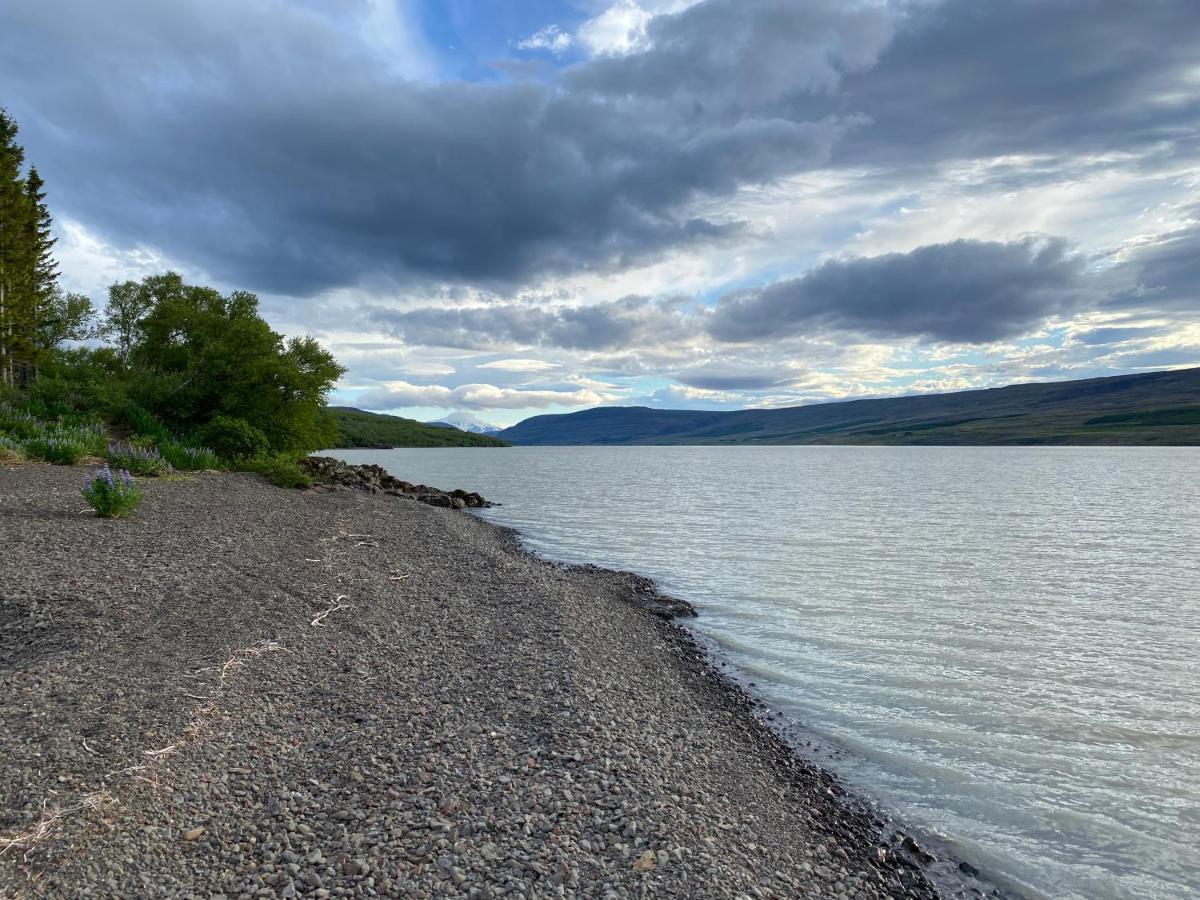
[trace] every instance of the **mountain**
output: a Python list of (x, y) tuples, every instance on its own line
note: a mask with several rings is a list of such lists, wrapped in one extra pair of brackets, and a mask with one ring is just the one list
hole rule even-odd
[(502, 439), (521, 445), (624, 444), (1125, 444), (1200, 445), (1200, 368), (1052, 383), (1032, 383), (954, 393), (827, 403), (776, 409), (751, 409), (731, 412), (662, 410), (640, 407), (602, 407), (571, 414), (535, 416), (500, 432)]
[(469, 433), (482, 434), (496, 434), (502, 429), (471, 414), (460, 412), (440, 420), (425, 423), (434, 426), (449, 426)]
[(509, 446), (506, 442), (490, 435), (468, 433), (448, 425), (435, 426), (400, 417), (368, 412), (348, 407), (330, 407), (341, 430), (340, 448), (445, 447), (498, 447)]

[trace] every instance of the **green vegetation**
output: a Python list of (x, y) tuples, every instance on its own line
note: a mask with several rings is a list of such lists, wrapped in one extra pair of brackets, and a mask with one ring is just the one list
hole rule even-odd
[(298, 459), (294, 455), (284, 453), (267, 456), (259, 456), (246, 461), (241, 468), (245, 470), (255, 472), (265, 477), (273, 484), (280, 487), (297, 488), (309, 487), (313, 482), (311, 477), (301, 469)]
[(126, 516), (136, 509), (142, 500), (142, 492), (131, 475), (123, 469), (114, 474), (106, 462), (102, 468), (86, 477), (83, 488), (83, 495), (91, 507), (96, 510), (98, 515), (105, 518), (118, 518)]
[(272, 330), (259, 314), (257, 297), (241, 290), (229, 293), (186, 283), (176, 272), (111, 285), (103, 316), (98, 316), (87, 296), (63, 293), (59, 287), (45, 187), (35, 168), (24, 172), (24, 150), (16, 143), (17, 124), (0, 110), (0, 449), (7, 461), (27, 457), (70, 465), (89, 457), (106, 458), (116, 469), (143, 475), (161, 475), (176, 469), (238, 468), (262, 472), (277, 483), (306, 484), (296, 461), (311, 451), (338, 443), (337, 423), (326, 407), (327, 393), (345, 370), (310, 337), (286, 339)]
[(1087, 426), (1097, 426), (1112, 425), (1138, 427), (1173, 426), (1200, 425), (1200, 405), (1171, 408), (1146, 410), (1128, 413), (1122, 413), (1093, 417), (1083, 423)]
[(133, 475), (155, 477), (168, 474), (172, 471), (172, 467), (156, 448), (142, 441), (132, 442), (114, 441), (109, 444), (106, 455), (108, 463), (117, 469), (127, 471)]
[(829, 403), (779, 409), (724, 412), (607, 407), (570, 414), (532, 417), (501, 433), (502, 437), (516, 444), (873, 444), (950, 445), (1058, 444), (1200, 445), (1200, 368), (1056, 383), (1029, 384), (960, 393)]
[(331, 407), (332, 412), (340, 429), (341, 439), (337, 446), (349, 448), (436, 447), (499, 447), (510, 446), (507, 442), (491, 436), (469, 433), (454, 428), (429, 425), (405, 418), (367, 412), (345, 407)]

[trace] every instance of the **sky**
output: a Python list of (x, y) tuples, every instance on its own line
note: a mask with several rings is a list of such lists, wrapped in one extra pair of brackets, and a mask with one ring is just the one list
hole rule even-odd
[(178, 0), (7, 0), (0, 12), (0, 102), (18, 121), (27, 155), (47, 180), (64, 286), (103, 301), (109, 283), (174, 269), (194, 282), (258, 293), (265, 317), (282, 333), (315, 335), (348, 367), (332, 401), (429, 420), (462, 411), (497, 424), (606, 404), (731, 410), (1200, 366), (1200, 4), (1192, 0)]

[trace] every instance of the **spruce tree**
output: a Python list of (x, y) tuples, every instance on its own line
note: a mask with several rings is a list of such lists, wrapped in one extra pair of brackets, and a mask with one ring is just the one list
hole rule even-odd
[(19, 314), (20, 303), (17, 295), (28, 271), (27, 225), (29, 220), (28, 205), (21, 176), (24, 152), (16, 140), (18, 130), (16, 122), (4, 111), (0, 109), (0, 387), (11, 387), (14, 383), (14, 320)]
[(35, 378), (43, 348), (40, 338), (48, 317), (53, 314), (53, 302), (57, 288), (58, 268), (51, 251), (56, 240), (52, 235), (52, 220), (45, 202), (44, 182), (35, 167), (31, 167), (25, 182), (26, 219), (25, 253), (27, 269), (24, 300), (26, 316), (22, 321), (22, 339), (20, 346)]

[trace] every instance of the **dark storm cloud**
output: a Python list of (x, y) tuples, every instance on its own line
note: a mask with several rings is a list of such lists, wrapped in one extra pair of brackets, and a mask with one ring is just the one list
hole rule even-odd
[(722, 298), (709, 323), (710, 333), (720, 341), (745, 342), (831, 330), (881, 337), (914, 337), (934, 341), (982, 343), (1023, 334), (1053, 315), (1074, 311), (1090, 298), (1081, 258), (1069, 252), (1064, 241), (1057, 239), (1030, 239), (1008, 244), (964, 240), (875, 257), (828, 261), (798, 278)]
[(843, 162), (927, 162), (1003, 154), (1064, 153), (1093, 154), (1187, 141), (1193, 150), (1200, 118), (1200, 93), (1195, 89), (1195, 64), (1200, 55), (1200, 5), (1192, 0), (1018, 0), (994, 3), (971, 0), (950, 0), (917, 7), (874, 68), (846, 76), (840, 94), (826, 110), (851, 109), (872, 118), (872, 128), (848, 135), (836, 155)]
[[(0, 99), (21, 121), (25, 144), (50, 181), (53, 206), (121, 247), (145, 244), (231, 284), (301, 295), (374, 278), (511, 286), (551, 273), (615, 269), (677, 248), (739, 235), (742, 222), (697, 218), (691, 205), (829, 162), (884, 166), (1004, 152), (1066, 154), (1182, 145), (1196, 139), (1195, 61), (1200, 50), (1200, 5), (1193, 0), (1034, 0), (856, 4), (842, 0), (709, 0), (649, 24), (650, 50), (580, 63), (555, 83), (426, 83), (405, 79), (348, 24), (361, 6), (294, 5), (274, 0), (176, 0), (170, 3), (15, 0), (0, 18)], [(513, 322), (514, 333), (562, 333), (577, 344), (619, 342), (621, 329), (572, 338), (569, 323)]]
[(1094, 329), (1074, 335), (1075, 340), (1087, 346), (1104, 346), (1118, 344), (1161, 336), (1170, 330), (1165, 328), (1142, 326), (1132, 326), (1128, 327), (1107, 327)]
[(499, 304), (487, 307), (447, 308), (426, 307), (405, 311), (375, 310), (372, 319), (409, 344), (482, 350), (515, 346), (537, 346), (589, 351), (611, 350), (681, 338), (688, 334), (678, 301), (654, 301), (647, 298), (632, 296), (615, 301), (584, 306), (549, 309), (517, 304)]
[(32, 155), (52, 177), (56, 207), (122, 244), (145, 243), (227, 280), (279, 292), (304, 293), (355, 282), (364, 275), (510, 284), (543, 273), (619, 267), (677, 246), (736, 235), (740, 223), (696, 218), (685, 209), (696, 197), (715, 196), (822, 162), (848, 124), (838, 119), (794, 120), (748, 111), (734, 123), (692, 110), (653, 110), (590, 93), (532, 84), (415, 83), (392, 77), (350, 52), (353, 42), (332, 31), (318, 15), (271, 2), (142, 4), (129, 0), (83, 5), (50, 0), (24, 6), (0, 33), (0, 74)]
[(789, 105), (806, 96), (833, 94), (846, 72), (861, 71), (873, 65), (892, 35), (900, 15), (887, 7), (836, 0), (707, 0), (676, 14), (651, 20), (646, 33), (651, 48), (628, 57), (602, 59), (568, 73), (567, 83), (578, 90), (630, 100), (667, 100), (678, 114), (690, 117), (770, 113), (791, 119)]
[(675, 381), (687, 386), (706, 390), (724, 391), (762, 390), (783, 386), (794, 382), (798, 376), (797, 372), (782, 370), (756, 371), (745, 371), (741, 372), (727, 369), (701, 367), (676, 373), (672, 376)]
[(1140, 307), (1168, 312), (1181, 312), (1200, 315), (1200, 224), (1194, 224), (1159, 236), (1152, 241), (1138, 248), (1118, 269), (1130, 275), (1136, 286), (1115, 295), (1110, 305), (1121, 307)]

